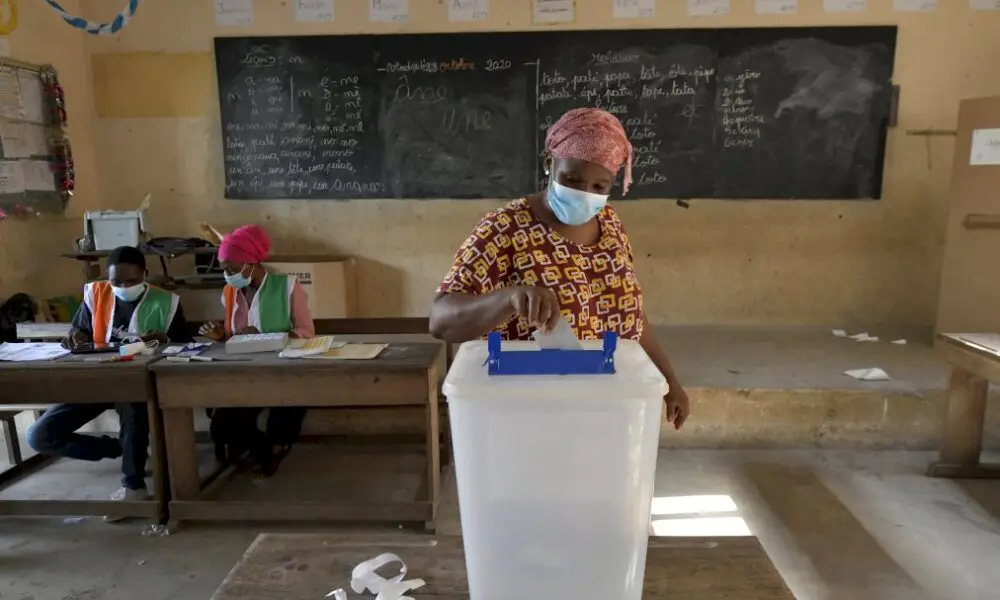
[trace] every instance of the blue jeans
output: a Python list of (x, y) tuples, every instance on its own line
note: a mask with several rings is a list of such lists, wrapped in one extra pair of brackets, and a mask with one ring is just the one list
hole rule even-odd
[[(38, 453), (94, 462), (106, 459), (122, 458), (122, 484), (125, 488), (136, 490), (145, 488), (145, 468), (148, 456), (149, 432), (148, 410), (145, 403), (126, 404), (61, 404), (51, 407), (29, 429), (26, 436), (28, 445)], [(104, 412), (115, 408), (121, 423), (118, 439), (107, 436), (94, 436), (75, 433), (78, 429), (96, 418)]]

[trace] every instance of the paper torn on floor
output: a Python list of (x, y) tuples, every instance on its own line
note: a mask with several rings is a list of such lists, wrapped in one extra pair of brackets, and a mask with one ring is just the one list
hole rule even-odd
[(844, 371), (844, 374), (856, 379), (864, 381), (885, 381), (890, 380), (889, 375), (883, 370), (876, 367), (868, 368)]
[(862, 332), (854, 335), (849, 336), (850, 338), (860, 342), (875, 342), (879, 341), (879, 337), (870, 335), (866, 332)]
[(833, 331), (832, 329), (832, 334), (836, 337), (843, 338), (847, 337), (847, 334), (845, 330), (839, 329), (834, 329)]
[[(408, 592), (423, 587), (426, 583), (421, 579), (404, 580), (407, 573), (407, 565), (394, 553), (385, 553), (359, 564), (352, 570), (351, 588), (356, 594), (361, 594), (367, 591), (375, 596), (375, 600), (414, 600), (411, 596), (403, 595)], [(377, 570), (392, 563), (399, 563), (399, 573), (388, 580), (376, 573)], [(335, 589), (326, 596), (335, 600), (347, 600), (348, 596), (343, 589)]]
[(906, 345), (907, 341), (906, 340), (901, 338), (902, 339), (898, 339), (891, 341), (892, 344), (899, 345)]
[(581, 350), (583, 347), (570, 325), (564, 318), (560, 318), (555, 327), (550, 332), (546, 333), (539, 330), (534, 331), (533, 336), (538, 343), (540, 348), (545, 349)]

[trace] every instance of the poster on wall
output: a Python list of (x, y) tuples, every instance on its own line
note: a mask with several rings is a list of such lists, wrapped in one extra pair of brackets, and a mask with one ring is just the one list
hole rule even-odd
[(613, 17), (619, 19), (628, 19), (651, 18), (655, 17), (655, 8), (656, 0), (613, 0)]
[(448, 5), (448, 14), (450, 22), (484, 21), (488, 19), (489, 13), (489, 0), (449, 0)]
[(570, 23), (575, 20), (575, 0), (533, 0), (533, 22), (536, 24), (551, 24)]
[(794, 14), (798, 13), (798, 0), (756, 0), (755, 7), (757, 15)]
[(978, 129), (973, 131), (972, 137), (970, 163), (970, 166), (1000, 165), (1000, 128), (992, 128), (988, 129)]
[(900, 12), (930, 12), (935, 10), (938, 4), (937, 0), (893, 0), (893, 9)]
[(296, 22), (303, 23), (324, 23), (333, 21), (335, 17), (335, 9), (334, 0), (296, 0), (295, 14)]
[(408, 4), (408, 0), (369, 0), (370, 6), (369, 17), (371, 22), (393, 22), (400, 23), (407, 22), (409, 18)]
[(688, 0), (687, 5), (687, 12), (688, 16), (716, 16), (727, 15), (730, 11), (730, 0)]
[(252, 0), (215, 0), (213, 4), (215, 12), (215, 21), (217, 25), (227, 27), (242, 27), (251, 25), (253, 21), (253, 5)]
[(863, 12), (867, 10), (867, 0), (824, 0), (823, 6), (826, 13), (842, 13)]

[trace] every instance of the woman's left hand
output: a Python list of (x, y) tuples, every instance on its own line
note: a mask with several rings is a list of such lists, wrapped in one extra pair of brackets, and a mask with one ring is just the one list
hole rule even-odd
[(674, 425), (675, 430), (679, 430), (688, 418), (690, 414), (689, 400), (686, 391), (678, 384), (674, 384), (671, 388), (669, 392), (664, 398), (666, 408), (667, 420)]
[(242, 329), (238, 332), (238, 335), (245, 335), (260, 334), (259, 330), (255, 327), (251, 326), (247, 326)]

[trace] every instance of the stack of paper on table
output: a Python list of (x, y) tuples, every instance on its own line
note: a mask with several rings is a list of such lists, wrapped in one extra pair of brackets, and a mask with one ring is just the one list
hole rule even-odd
[(328, 351), (332, 348), (339, 348), (345, 345), (345, 342), (335, 342), (333, 336), (320, 336), (309, 339), (290, 339), (287, 345), (279, 354), (279, 358), (303, 358), (322, 354)]
[(319, 359), (364, 360), (376, 358), (379, 354), (387, 348), (389, 344), (361, 343), (350, 343), (336, 348), (332, 348), (320, 354), (303, 357), (309, 359)]
[(65, 349), (58, 343), (4, 343), (0, 345), (0, 361), (19, 362), (39, 361), (54, 360), (69, 355), (70, 351)]

